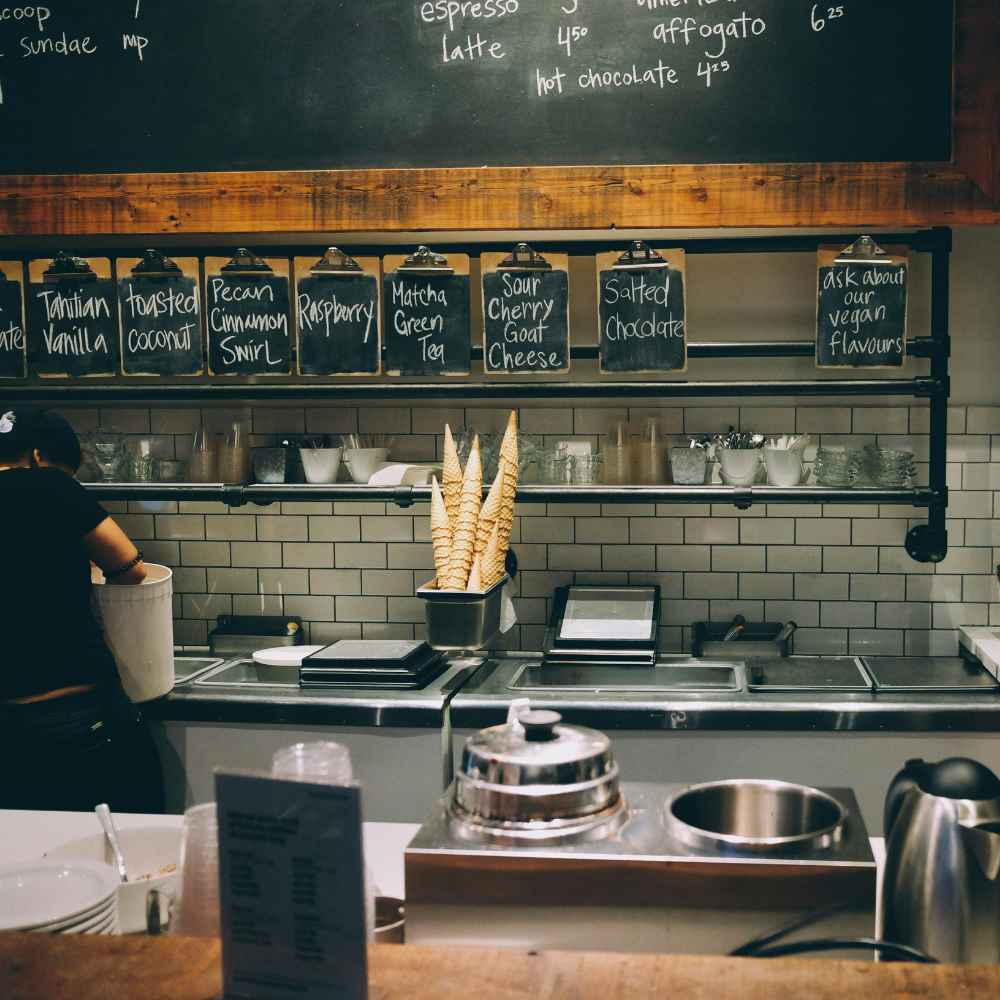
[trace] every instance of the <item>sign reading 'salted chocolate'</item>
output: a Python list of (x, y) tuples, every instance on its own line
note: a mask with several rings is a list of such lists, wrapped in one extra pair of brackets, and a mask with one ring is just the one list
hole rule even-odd
[(637, 244), (638, 250), (622, 255), (612, 253), (599, 255), (597, 260), (598, 278), (600, 370), (604, 373), (627, 373), (683, 371), (687, 368), (687, 348), (685, 266), (684, 252), (680, 250), (652, 251), (643, 244)]
[(24, 315), (23, 276), (22, 265), (18, 262), (0, 262), (0, 378), (23, 378), (26, 374), (26, 339)]

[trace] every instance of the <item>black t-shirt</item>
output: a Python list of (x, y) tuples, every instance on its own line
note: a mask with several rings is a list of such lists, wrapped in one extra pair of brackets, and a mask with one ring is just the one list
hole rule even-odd
[(0, 562), (3, 568), (0, 601), (0, 700), (26, 697), (73, 685), (100, 684), (113, 680), (116, 670), (91, 607), (90, 564), (81, 540), (108, 516), (77, 481), (57, 469), (40, 469), (11, 469), (0, 471)]

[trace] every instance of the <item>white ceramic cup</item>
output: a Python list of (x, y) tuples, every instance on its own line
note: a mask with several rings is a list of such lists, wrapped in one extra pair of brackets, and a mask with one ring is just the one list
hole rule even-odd
[(718, 448), (717, 453), (720, 462), (722, 477), (729, 485), (742, 486), (752, 486), (756, 481), (760, 464), (760, 449), (738, 449)]
[[(146, 909), (148, 892), (155, 889), (169, 896), (175, 892), (181, 837), (180, 828), (150, 826), (132, 829), (117, 829), (129, 881), (118, 886), (118, 905), (122, 933), (138, 933), (146, 930)], [(105, 835), (101, 832), (62, 844), (46, 853), (48, 860), (64, 860), (94, 861), (115, 864)]]
[(313, 449), (301, 448), (300, 454), (304, 475), (307, 482), (311, 484), (331, 484), (336, 482), (338, 475), (343, 449), (338, 447), (334, 448)]
[(343, 460), (347, 467), (354, 482), (361, 484), (367, 484), (375, 473), (386, 461), (388, 454), (388, 449), (382, 448), (368, 448), (366, 449), (346, 449), (343, 454)]
[(765, 449), (764, 454), (769, 484), (778, 487), (794, 487), (801, 484), (803, 476), (803, 463), (801, 450)]

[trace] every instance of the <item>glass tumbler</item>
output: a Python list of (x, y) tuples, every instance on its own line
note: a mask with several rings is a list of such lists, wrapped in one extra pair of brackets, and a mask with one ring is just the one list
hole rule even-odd
[(189, 480), (194, 483), (209, 483), (217, 481), (217, 448), (215, 437), (203, 426), (194, 435), (191, 454), (189, 462)]

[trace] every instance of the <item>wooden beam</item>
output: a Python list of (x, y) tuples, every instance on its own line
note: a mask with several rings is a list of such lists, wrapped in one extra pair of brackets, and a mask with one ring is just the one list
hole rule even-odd
[(945, 164), (782, 164), (563, 168), (507, 168), (361, 171), (21, 176), (0, 177), (0, 235), (25, 236), (55, 235), (343, 232), (743, 227), (908, 226), (998, 224), (1000, 213), (965, 175)]
[(1000, 0), (959, 0), (957, 6), (956, 33), (954, 161), (957, 168), (978, 185), (994, 206), (1000, 204), (1000, 75), (996, 62), (1000, 47)]

